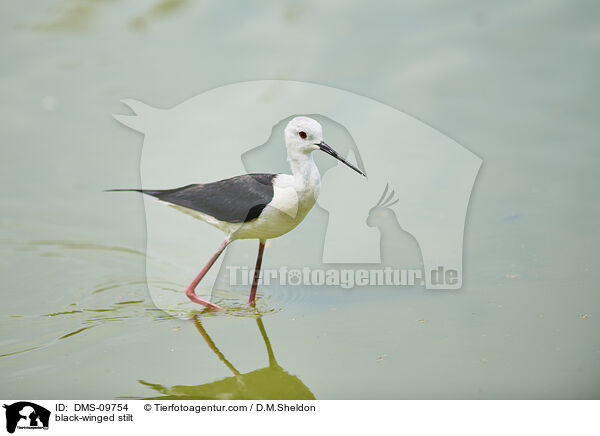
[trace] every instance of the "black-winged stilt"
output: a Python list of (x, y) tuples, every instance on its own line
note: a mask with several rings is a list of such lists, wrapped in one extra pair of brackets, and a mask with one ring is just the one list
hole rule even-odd
[(285, 129), (285, 143), (287, 150), (287, 158), (293, 175), (283, 174), (247, 174), (207, 184), (192, 184), (178, 188), (162, 190), (128, 189), (114, 189), (108, 191), (134, 191), (152, 196), (186, 213), (196, 217), (216, 227), (225, 233), (225, 239), (215, 253), (186, 290), (186, 296), (192, 301), (210, 308), (224, 310), (224, 308), (200, 298), (195, 293), (196, 287), (227, 246), (236, 239), (259, 239), (259, 249), (248, 304), (254, 306), (255, 298), (266, 240), (278, 237), (294, 229), (314, 206), (320, 190), (320, 175), (312, 156), (312, 151), (321, 150), (337, 159), (360, 174), (367, 177), (362, 171), (347, 161), (323, 141), (321, 124), (309, 117), (296, 117), (289, 122)]

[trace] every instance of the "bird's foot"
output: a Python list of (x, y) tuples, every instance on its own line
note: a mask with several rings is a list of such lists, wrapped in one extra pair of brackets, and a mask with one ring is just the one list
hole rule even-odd
[(204, 306), (210, 309), (222, 310), (225, 311), (226, 309), (213, 303), (207, 301), (199, 297), (194, 293), (186, 292), (186, 296), (193, 302)]

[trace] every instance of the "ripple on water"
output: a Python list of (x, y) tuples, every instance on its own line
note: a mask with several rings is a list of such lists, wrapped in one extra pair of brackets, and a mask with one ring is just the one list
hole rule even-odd
[(280, 312), (288, 306), (300, 302), (307, 297), (307, 293), (298, 287), (269, 287), (258, 290), (256, 300), (256, 309), (252, 309), (247, 305), (247, 301), (249, 293), (249, 286), (248, 289), (238, 290), (232, 290), (218, 289), (213, 291), (212, 296), (212, 302), (226, 308), (234, 316), (245, 316), (268, 315)]
[(61, 256), (61, 253), (51, 252), (47, 251), (49, 247), (54, 247), (63, 250), (80, 250), (101, 251), (120, 252), (139, 256), (146, 257), (146, 253), (132, 248), (120, 246), (77, 241), (61, 240), (40, 240), (22, 241), (7, 239), (0, 240), (4, 246), (10, 245), (16, 250), (39, 250), (44, 256), (53, 255)]
[[(35, 352), (62, 342), (78, 338), (96, 327), (137, 318), (161, 321), (177, 318), (188, 319), (199, 314), (210, 317), (240, 317), (253, 318), (275, 314), (304, 297), (305, 292), (298, 292), (298, 288), (259, 289), (255, 308), (248, 306), (247, 301), (249, 289), (231, 290), (218, 289), (213, 292), (213, 302), (227, 309), (226, 311), (205, 310), (190, 303), (184, 295), (185, 285), (160, 278), (147, 280), (143, 277), (124, 276), (95, 281), (92, 276), (90, 283), (82, 284), (77, 277), (60, 276), (67, 281), (60, 284), (60, 289), (69, 290), (65, 286), (71, 285), (73, 289), (72, 295), (62, 291), (65, 307), (58, 306), (52, 312), (34, 315), (12, 314), (0, 318), (0, 330), (17, 332), (0, 346), (0, 359), (25, 353)], [(5, 246), (17, 251), (30, 251), (42, 255), (81, 259), (75, 251), (87, 250), (100, 255), (102, 261), (107, 253), (121, 253), (132, 256), (131, 260), (139, 264), (139, 257), (146, 256), (143, 252), (130, 248), (104, 244), (59, 240), (41, 240), (25, 241), (1, 240)], [(174, 309), (157, 307), (148, 295), (148, 283), (165, 292), (173, 293)], [(123, 263), (125, 257), (115, 258), (111, 256), (111, 260), (122, 263), (122, 271), (127, 271), (127, 265)]]
[[(159, 320), (167, 319), (162, 311), (147, 311), (154, 308), (147, 297), (145, 281), (126, 278), (92, 286), (86, 297), (70, 303), (62, 310), (36, 315), (7, 315), (0, 318), (0, 330), (12, 332), (10, 341), (2, 343), (0, 349), (0, 358), (31, 352), (53, 346), (61, 341), (69, 340), (93, 328), (111, 323), (124, 321), (137, 318), (146, 319), (150, 316), (154, 319)], [(103, 289), (103, 293), (95, 293), (99, 289)]]
[(247, 295), (231, 290), (219, 290), (215, 292), (211, 302), (225, 308), (225, 311), (205, 308), (190, 302), (184, 295), (183, 289), (179, 289), (176, 300), (170, 300), (168, 308), (166, 303), (163, 307), (156, 307), (159, 312), (163, 310), (170, 316), (182, 319), (189, 319), (194, 316), (201, 315), (204, 317), (245, 317), (255, 318), (257, 316), (267, 316), (279, 312), (282, 308), (274, 304), (267, 298), (258, 297), (254, 308), (247, 305)]

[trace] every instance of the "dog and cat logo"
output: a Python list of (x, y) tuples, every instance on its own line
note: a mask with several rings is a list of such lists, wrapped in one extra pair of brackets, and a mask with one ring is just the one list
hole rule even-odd
[[(401, 111), (363, 96), (332, 87), (303, 82), (279, 80), (261, 80), (232, 84), (206, 91), (168, 109), (154, 107), (133, 99), (121, 100), (133, 113), (113, 115), (116, 120), (143, 135), (140, 168), (142, 187), (181, 186), (197, 181), (220, 180), (235, 174), (262, 173), (267, 169), (285, 173), (290, 171), (282, 146), (287, 123), (296, 116), (304, 115), (314, 119), (324, 127), (327, 139), (345, 159), (357, 165), (369, 175), (367, 180), (321, 156), (316, 156), (323, 182), (317, 204), (303, 225), (294, 230), (294, 237), (277, 239), (263, 261), (263, 270), (278, 271), (293, 265), (302, 265), (314, 270), (351, 272), (353, 277), (370, 269), (418, 270), (423, 273), (416, 285), (428, 289), (461, 289), (463, 281), (463, 243), (469, 202), (482, 159), (443, 133)], [(195, 223), (183, 214), (172, 213), (152, 199), (145, 198), (147, 245), (146, 270), (149, 277), (180, 277), (183, 269), (195, 274), (196, 258), (211, 257), (214, 249), (201, 242), (214, 239), (214, 229)], [(246, 265), (248, 246), (232, 244), (214, 266), (217, 273), (205, 278), (203, 287), (215, 291), (231, 287), (235, 267)], [(179, 293), (166, 292), (160, 281), (149, 280), (147, 285), (155, 305), (174, 316), (181, 316)], [(160, 258), (165, 246), (170, 248), (169, 259)], [(379, 286), (370, 279), (364, 286)], [(302, 250), (294, 244), (303, 240)], [(299, 278), (296, 271), (291, 278)]]
[(42, 429), (47, 430), (49, 425), (50, 416), (51, 412), (47, 409), (37, 404), (30, 402), (22, 401), (8, 405), (4, 404), (6, 419), (6, 429), (10, 434), (14, 433), (16, 429)]

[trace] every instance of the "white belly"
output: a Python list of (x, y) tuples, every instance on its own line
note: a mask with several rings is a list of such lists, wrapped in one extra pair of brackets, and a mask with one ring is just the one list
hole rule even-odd
[(231, 235), (236, 239), (270, 239), (278, 237), (290, 231), (300, 224), (314, 205), (319, 194), (320, 188), (320, 179), (317, 172), (317, 178), (309, 183), (299, 184), (293, 176), (282, 174), (277, 176), (274, 181), (274, 195), (272, 201), (267, 205), (258, 218), (250, 222), (244, 223)]

